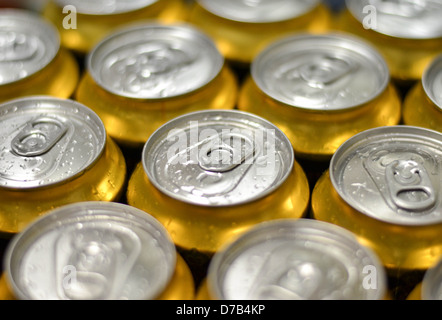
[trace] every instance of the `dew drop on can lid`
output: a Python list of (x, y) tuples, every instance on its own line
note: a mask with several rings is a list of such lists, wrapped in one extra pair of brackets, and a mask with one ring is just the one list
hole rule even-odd
[(96, 83), (109, 92), (119, 96), (137, 99), (163, 99), (177, 97), (197, 90), (206, 85), (218, 75), (224, 65), (224, 59), (211, 39), (198, 30), (186, 24), (176, 25), (163, 25), (152, 23), (148, 23), (129, 27), (114, 33), (98, 43), (89, 55), (87, 61), (88, 69)]
[(56, 28), (41, 18), (36, 14), (25, 10), (17, 9), (2, 9), (0, 12), (0, 86), (10, 84), (26, 78), (42, 70), (54, 59), (58, 52), (60, 47), (60, 39)]
[[(260, 223), (214, 255), (208, 270), (208, 291), (218, 299), (232, 300), (322, 300), (362, 300), (383, 299), (386, 293), (386, 279), (385, 272), (376, 255), (369, 249), (361, 245), (351, 232), (330, 223), (309, 219), (284, 219), (275, 221)], [(369, 282), (367, 276), (371, 277)]]
[(171, 197), (191, 204), (207, 206), (220, 206), (244, 204), (264, 197), (277, 189), (287, 179), (293, 168), (295, 159), (293, 149), (288, 139), (279, 129), (269, 122), (252, 114), (234, 110), (211, 110), (190, 113), (171, 120), (156, 131), (145, 144), (142, 154), (142, 163), (149, 180), (161, 191)]
[(15, 296), (20, 299), (53, 300), (92, 300), (115, 299), (144, 300), (157, 298), (167, 286), (175, 270), (176, 250), (165, 229), (153, 217), (138, 209), (122, 204), (110, 202), (80, 202), (55, 209), (30, 225), (13, 239), (7, 249), (5, 257), (5, 271)]
[(27, 189), (58, 184), (71, 180), (86, 170), (95, 163), (102, 153), (106, 142), (106, 131), (100, 118), (91, 110), (85, 106), (72, 100), (55, 98), (47, 96), (34, 96), (9, 101), (0, 105), (0, 120), (2, 124), (0, 128), (0, 186), (5, 188), (20, 189)]
[(317, 6), (319, 2), (318, 0), (232, 0), (199, 0), (198, 3), (208, 11), (218, 16), (234, 21), (250, 23), (265, 23), (278, 22), (299, 17), (307, 13)]
[(392, 224), (414, 226), (422, 226), (442, 223), (442, 133), (418, 127), (406, 126), (388, 126), (368, 130), (354, 136), (342, 144), (333, 156), (330, 165), (330, 178), (334, 188), (345, 202), (359, 212), (375, 219)]
[(346, 0), (346, 6), (355, 18), (362, 23), (367, 19), (371, 19), (370, 28), (377, 32), (390, 36), (407, 39), (429, 39), (442, 37), (442, 21), (440, 18), (442, 15), (442, 1), (438, 0), (426, 0), (422, 1), (400, 0)]
[(386, 62), (377, 50), (363, 40), (346, 34), (330, 33), (331, 34), (315, 35), (304, 34), (289, 36), (274, 42), (265, 48), (253, 61), (251, 67), (251, 73), (254, 81), (263, 92), (272, 98), (290, 106), (315, 111), (324, 111), (343, 110), (361, 105), (370, 102), (385, 91), (390, 79), (390, 75)]

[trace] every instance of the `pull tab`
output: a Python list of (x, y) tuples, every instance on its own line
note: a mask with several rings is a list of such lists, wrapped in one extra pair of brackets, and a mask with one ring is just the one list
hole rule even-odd
[(199, 157), (199, 166), (204, 170), (214, 172), (226, 172), (232, 170), (252, 157), (256, 152), (254, 142), (243, 135), (232, 133), (222, 134), (222, 140), (218, 137), (211, 139), (206, 145), (202, 147)]
[(37, 42), (35, 39), (26, 35), (13, 32), (2, 32), (0, 35), (0, 62), (12, 62), (28, 60), (34, 56), (38, 49)]
[(386, 167), (386, 180), (391, 197), (395, 205), (399, 208), (410, 211), (423, 211), (435, 205), (436, 197), (431, 181), (425, 169), (418, 163), (414, 161), (399, 160), (391, 163)]
[(323, 56), (317, 61), (311, 62), (301, 66), (299, 70), (301, 78), (305, 81), (311, 86), (321, 88), (327, 85), (329, 85), (344, 77), (346, 75), (350, 73), (356, 68), (356, 64), (351, 61), (347, 61), (337, 57), (327, 56)]
[(419, 16), (423, 13), (430, 10), (440, 8), (440, 3), (430, 0), (423, 0), (419, 1), (411, 0), (370, 0), (371, 4), (375, 6), (377, 10), (384, 14), (393, 15), (408, 18), (414, 18)]
[(60, 121), (56, 119), (48, 117), (40, 117), (29, 122), (17, 135), (11, 142), (11, 148), (18, 156), (29, 157), (38, 156), (46, 153), (62, 138), (67, 131), (67, 126)]

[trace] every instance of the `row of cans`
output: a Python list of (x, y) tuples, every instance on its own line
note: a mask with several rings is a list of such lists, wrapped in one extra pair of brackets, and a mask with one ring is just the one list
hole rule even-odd
[[(78, 30), (61, 28), (61, 0), (50, 4), (59, 15), (58, 31), (25, 12), (5, 10), (3, 66), (0, 96), (4, 102), (20, 95), (41, 94), (57, 96), (62, 93), (61, 99), (39, 96), (5, 102), (2, 106), (2, 167), (5, 218), (1, 225), (6, 235), (21, 233), (35, 218), (64, 204), (95, 200), (114, 202), (124, 195), (129, 206), (150, 214), (166, 228), (173, 243), (183, 251), (196, 251), (212, 258), (223, 245), (255, 225), (271, 220), (294, 219), (300, 223), (262, 227), (266, 234), (256, 231), (233, 246), (237, 253), (261, 240), (266, 243), (250, 250), (251, 255), (234, 264), (235, 254), (215, 259), (206, 283), (211, 298), (313, 298), (386, 297), (383, 268), (390, 274), (401, 275), (411, 270), (427, 271), (441, 255), (440, 125), (441, 121), (440, 94), (437, 90), (441, 64), (435, 59), (403, 104), (393, 82), (398, 78), (386, 57), (362, 39), (339, 32), (319, 34), (293, 34), (271, 43), (269, 39), (253, 54), (250, 33), (263, 39), (266, 30), (296, 31), (291, 17), (301, 15), (307, 22), (325, 12), (320, 2), (263, 1), (262, 22), (253, 15), (242, 21), (252, 10), (240, 10), (235, 2), (200, 1), (195, 6), (203, 25), (142, 23), (121, 29), (103, 38), (87, 52), (85, 73), (75, 62), (76, 48), (68, 48), (64, 39), (79, 40), (82, 11), (95, 9), (80, 2), (74, 7), (79, 10)], [(124, 265), (118, 256), (130, 254), (129, 247), (136, 247), (136, 238), (145, 239), (137, 230), (134, 237), (111, 221), (101, 230), (81, 233), (83, 222), (79, 222), (77, 232), (50, 244), (51, 249), (69, 241), (69, 249), (60, 266), (76, 265), (81, 285), (62, 297), (101, 298), (100, 294), (90, 296), (95, 279), (97, 292), (108, 293), (107, 285), (121, 288), (124, 284), (106, 283), (103, 279), (123, 280), (117, 276), (123, 268), (127, 280), (135, 262)], [(32, 295), (31, 277), (16, 271), (23, 256), (18, 258), (13, 253), (26, 247), (18, 240), (7, 255), (5, 267), (9, 282), (18, 298), (49, 297), (57, 286), (50, 288), (50, 294)], [(352, 271), (345, 270), (355, 258), (344, 258), (345, 251), (356, 253), (364, 262), (355, 268), (371, 266), (378, 271), (378, 282), (361, 288), (361, 279), (369, 279), (358, 273), (357, 290), (351, 288)], [(303, 168), (294, 158), (331, 162), (330, 168), (311, 192)], [(329, 232), (342, 233), (341, 229), (316, 223), (321, 220), (349, 229), (366, 247), (346, 243), (352, 249), (342, 251), (331, 244)], [(117, 145), (143, 148), (140, 162), (128, 177), (124, 156)], [(437, 11), (437, 0), (425, 5), (412, 5), (402, 2), (403, 18)], [(240, 61), (223, 50), (232, 44), (218, 37), (233, 34), (243, 46), (235, 52), (245, 56), (251, 51), (254, 58)], [(231, 65), (249, 65), (251, 73), (241, 88)], [(165, 281), (151, 295), (139, 290), (143, 298), (157, 298), (170, 281), (171, 270)], [(138, 1), (139, 6), (171, 8), (162, 1)], [(393, 2), (380, 1), (379, 13), (393, 14)], [(283, 11), (275, 11), (276, 17), (268, 14), (271, 3), (288, 4)], [(242, 265), (235, 272), (212, 276), (216, 272), (237, 264)], [(106, 18), (112, 26), (125, 19), (119, 13)], [(420, 51), (439, 41), (418, 39)], [(433, 274), (434, 288), (425, 297), (441, 297)], [(301, 290), (297, 284), (305, 280), (311, 278), (310, 287)], [(325, 232), (326, 242), (310, 238)], [(282, 29), (278, 23), (281, 13), (287, 23)], [(99, 258), (101, 265), (90, 264), (88, 270), (87, 261)], [(316, 261), (306, 257), (313, 252), (321, 255)], [(179, 255), (163, 263), (178, 264)], [(324, 289), (318, 279), (324, 276), (328, 279)], [(132, 10), (115, 8), (128, 17)], [(32, 230), (50, 230), (42, 226), (47, 220)], [(38, 40), (41, 35), (50, 36), (48, 41)], [(42, 273), (32, 278), (40, 279), (49, 275)], [(85, 34), (94, 35), (90, 24)], [(98, 24), (98, 11), (91, 18)], [(307, 214), (314, 218), (302, 224)], [(58, 37), (68, 30), (70, 37)], [(402, 118), (407, 126), (397, 126)], [(248, 278), (237, 274), (243, 269)], [(425, 64), (431, 58), (425, 51)], [(424, 116), (424, 123), (413, 123)], [(64, 219), (56, 218), (61, 228)], [(316, 23), (328, 21), (323, 16)], [(64, 55), (63, 62), (53, 63)], [(50, 91), (40, 90), (49, 84)], [(49, 28), (42, 32), (39, 25)]]

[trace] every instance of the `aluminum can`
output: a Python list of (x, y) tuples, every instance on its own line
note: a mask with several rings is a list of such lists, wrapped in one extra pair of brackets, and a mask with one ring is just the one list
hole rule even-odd
[(33, 220), (47, 211), (64, 204), (88, 200), (107, 201), (118, 200), (122, 193), (126, 175), (126, 167), (125, 160), (118, 146), (107, 135), (101, 119), (87, 107), (72, 100), (43, 96), (33, 96), (10, 101), (0, 105), (0, 232), (8, 237), (20, 231)]
[(331, 23), (331, 13), (329, 8), (318, 0), (262, 0), (258, 1), (234, 0), (200, 0), (195, 2), (189, 15), (189, 21), (204, 30), (214, 39), (227, 61), (236, 66), (248, 66), (258, 52), (270, 42), (290, 32), (295, 32), (299, 31), (319, 33), (329, 30)]
[(80, 57), (85, 55), (103, 38), (116, 29), (124, 25), (138, 21), (149, 20), (157, 20), (166, 23), (172, 23), (186, 20), (188, 8), (184, 0), (116, 0), (112, 1), (102, 0), (49, 0), (43, 11), (43, 15), (49, 20), (53, 22), (57, 27), (61, 36), (61, 42), (64, 47), (74, 52)]
[(286, 37), (271, 44), (254, 59), (251, 66), (251, 75), (241, 87), (238, 105), (239, 110), (253, 113), (266, 119), (278, 126), (289, 138), (298, 157), (318, 161), (329, 161), (334, 152), (342, 143), (355, 134), (370, 128), (398, 124), (401, 117), (401, 102), (396, 89), (390, 80), (389, 71), (384, 59), (374, 48), (362, 40), (346, 34), (336, 33), (329, 33), (320, 35), (298, 34)]
[(30, 95), (50, 95), (61, 98), (70, 98), (74, 92), (79, 80), (79, 67), (77, 62), (70, 52), (60, 47), (60, 39), (56, 28), (37, 14), (21, 9), (0, 9), (0, 102)]
[(426, 271), (422, 281), (416, 287), (410, 294), (407, 298), (407, 300), (442, 300), (442, 255), (439, 262), (430, 268)]
[(402, 86), (407, 87), (420, 80), (426, 67), (442, 50), (442, 22), (440, 18), (442, 14), (442, 1), (438, 0), (419, 1), (399, 0), (346, 0), (346, 8), (339, 19), (338, 28), (355, 34), (372, 43), (384, 56), (390, 69), (393, 79)]
[(93, 201), (76, 203), (57, 208), (34, 222), (13, 238), (7, 250), (4, 260), (4, 278), (9, 289), (15, 299), (26, 300), (168, 300), (193, 299), (194, 285), (190, 270), (179, 255), (168, 233), (160, 223), (147, 213), (124, 204), (112, 202)]
[(88, 70), (80, 82), (76, 95), (76, 99), (92, 108), (102, 119), (110, 135), (121, 145), (142, 148), (150, 135), (164, 123), (182, 114), (203, 109), (232, 109), (236, 106), (238, 86), (235, 76), (228, 66), (224, 64), (224, 59), (211, 39), (190, 25), (165, 25), (149, 23), (130, 27), (113, 34), (102, 41), (93, 49), (88, 58)]
[(403, 125), (371, 129), (358, 134), (346, 141), (336, 152), (331, 160), (330, 167), (317, 183), (312, 194), (312, 212), (315, 219), (333, 223), (343, 227), (356, 234), (360, 241), (373, 249), (381, 260), (391, 278), (405, 290), (415, 285), (412, 274), (419, 275), (436, 263), (442, 253), (442, 218), (441, 214), (442, 198), (441, 178), (442, 174), (442, 133), (423, 128)]
[(295, 160), (293, 150), (288, 139), (277, 127), (265, 120), (254, 115), (234, 110), (207, 110), (187, 114), (171, 120), (158, 129), (149, 139), (143, 148), (142, 160), (137, 166), (128, 183), (127, 196), (128, 204), (150, 213), (166, 227), (178, 248), (185, 252), (193, 251), (209, 258), (227, 241), (259, 222), (282, 218), (300, 218), (306, 214), (310, 194), (307, 180), (302, 169)]
[(309, 219), (283, 219), (275, 221), (261, 223), (248, 231), (216, 253), (210, 264), (207, 278), (197, 293), (197, 299), (230, 300), (380, 300), (387, 296), (387, 280), (384, 268), (372, 250), (360, 244), (352, 233), (345, 229), (330, 223)]
[(404, 100), (403, 107), (403, 120), (404, 124), (409, 125), (423, 127), (442, 132), (442, 97), (441, 93), (442, 85), (442, 55), (438, 55), (426, 69), (422, 78), (407, 94)]

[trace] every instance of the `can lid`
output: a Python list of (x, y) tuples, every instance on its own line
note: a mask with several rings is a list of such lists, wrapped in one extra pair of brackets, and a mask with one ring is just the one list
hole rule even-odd
[(437, 106), (442, 110), (442, 54), (437, 56), (427, 68), (424, 73), (422, 79), (422, 84), (425, 91), (427, 95), (433, 102)]
[(383, 57), (371, 46), (358, 38), (338, 33), (320, 35), (300, 34), (286, 37), (271, 44), (266, 48), (252, 61), (251, 72), (254, 81), (263, 92), (274, 99), (285, 104), (303, 109), (327, 111), (340, 110), (361, 105), (372, 100), (385, 90), (390, 78), (389, 70)]
[(442, 223), (442, 133), (423, 128), (408, 126), (391, 126), (371, 129), (360, 133), (349, 139), (340, 146), (331, 159), (330, 168), (330, 178), (335, 189), (344, 201), (357, 211), (368, 216), (388, 223), (414, 226)]
[(265, 23), (278, 22), (298, 17), (303, 15), (310, 11), (317, 6), (320, 0), (236, 0), (198, 0), (199, 4), (208, 11), (218, 16), (234, 21), (250, 23)]
[(132, 300), (156, 298), (167, 286), (175, 270), (176, 250), (168, 234), (160, 223), (147, 213), (127, 205), (110, 202), (80, 202), (55, 209), (37, 220), (12, 239), (6, 251), (4, 263), (8, 281), (17, 297), (24, 300), (85, 300), (128, 299)]
[(442, 300), (442, 255), (438, 263), (426, 271), (422, 283), (422, 300)]
[(235, 110), (210, 110), (190, 113), (171, 120), (155, 131), (145, 144), (142, 154), (142, 161), (145, 172), (153, 185), (168, 196), (191, 204), (207, 206), (227, 206), (247, 203), (261, 198), (277, 189), (286, 179), (291, 172), (294, 165), (294, 152), (289, 140), (276, 126), (261, 118), (251, 114)]
[(224, 59), (211, 39), (190, 25), (163, 25), (151, 23), (129, 27), (114, 33), (100, 42), (92, 51), (88, 58), (88, 69), (95, 81), (106, 90), (120, 96), (141, 99), (161, 99), (174, 97), (189, 93), (201, 88), (215, 78), (223, 67)]
[(78, 102), (45, 96), (33, 96), (10, 101), (0, 105), (0, 120), (2, 124), (0, 128), (0, 186), (4, 188), (23, 189), (48, 186), (67, 181), (82, 173), (97, 160), (103, 151), (106, 140), (106, 131), (100, 118), (91, 110)]
[(147, 7), (159, 1), (157, 0), (96, 0), (92, 1), (88, 0), (55, 0), (58, 6), (63, 7), (69, 6), (73, 6), (77, 12), (82, 14), (97, 15), (106, 15), (126, 13)]
[(215, 254), (208, 268), (208, 281), (209, 291), (217, 298), (225, 300), (274, 300), (362, 300), (383, 299), (386, 292), (386, 280), (385, 271), (378, 258), (372, 250), (361, 245), (353, 234), (339, 226), (321, 221), (301, 218), (302, 219), (276, 220), (259, 224), (242, 235), (235, 241)]
[(2, 9), (0, 12), (0, 85), (4, 85), (16, 82), (32, 75), (43, 69), (52, 61), (59, 51), (60, 45), (60, 41), (58, 33), (55, 27), (37, 15), (28, 11), (19, 9)]
[(438, 0), (424, 0), (420, 1), (408, 0), (346, 0), (346, 5), (353, 16), (363, 24), (364, 28), (373, 30), (380, 33), (390, 36), (407, 39), (425, 39), (438, 38), (442, 36), (442, 21), (440, 18), (442, 15), (442, 1)]

